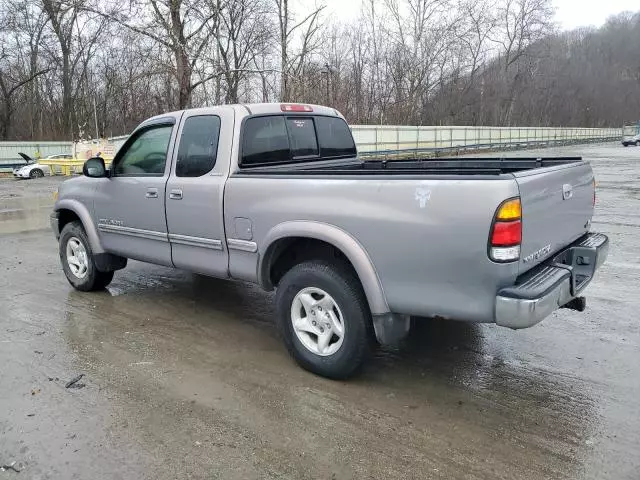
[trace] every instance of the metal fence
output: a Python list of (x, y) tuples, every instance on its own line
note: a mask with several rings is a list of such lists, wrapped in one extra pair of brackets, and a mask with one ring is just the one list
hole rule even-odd
[(493, 127), (427, 126), (422, 127), (398, 126), (352, 126), (353, 134), (360, 154), (364, 156), (394, 154), (421, 153), (425, 154), (460, 150), (493, 149), (546, 145), (554, 145), (600, 141), (620, 140), (622, 133), (622, 129), (565, 128)]
[(68, 154), (72, 152), (73, 142), (47, 142), (43, 141), (29, 142), (17, 142), (0, 142), (0, 169), (5, 168), (9, 168), (13, 165), (25, 164), (18, 153), (21, 152), (33, 158), (40, 157), (44, 158), (49, 155), (62, 154)]

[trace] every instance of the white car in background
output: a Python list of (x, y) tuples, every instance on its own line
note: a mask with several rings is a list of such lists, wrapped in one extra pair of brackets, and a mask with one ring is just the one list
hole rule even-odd
[(640, 134), (636, 135), (630, 136), (624, 136), (622, 142), (623, 147), (627, 147), (631, 145), (640, 146)]
[[(14, 177), (19, 178), (40, 178), (46, 175), (47, 176), (51, 175), (51, 170), (49, 166), (39, 163), (27, 155), (20, 152), (19, 154), (27, 163), (25, 166), (14, 168), (13, 173)], [(73, 158), (71, 154), (58, 154), (56, 155), (51, 155), (46, 157), (46, 159), (69, 159)]]

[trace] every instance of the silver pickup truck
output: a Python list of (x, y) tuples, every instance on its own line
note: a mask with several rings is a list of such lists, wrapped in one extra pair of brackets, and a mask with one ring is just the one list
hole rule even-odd
[(396, 343), (408, 333), (411, 317), (433, 317), (495, 324), (516, 329), (531, 327), (561, 307), (582, 311), (586, 303), (581, 294), (607, 256), (608, 238), (589, 231), (595, 200), (595, 184), (591, 166), (579, 158), (360, 160), (348, 125), (337, 111), (323, 106), (291, 104), (226, 105), (168, 113), (142, 122), (118, 152), (108, 170), (100, 157), (87, 160), (82, 176), (62, 183), (51, 219), (64, 272), (72, 287), (84, 291), (103, 289), (130, 258), (216, 277), (255, 282), (268, 291), (276, 289), (277, 321), (288, 350), (304, 368), (329, 378), (345, 378), (357, 372), (376, 340), (382, 344)]

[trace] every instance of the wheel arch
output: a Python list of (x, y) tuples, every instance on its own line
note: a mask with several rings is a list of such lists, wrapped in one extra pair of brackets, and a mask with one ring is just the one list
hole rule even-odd
[(106, 253), (100, 242), (97, 230), (95, 225), (88, 210), (83, 204), (76, 200), (70, 199), (63, 199), (56, 202), (55, 210), (58, 214), (58, 221), (59, 231), (61, 232), (65, 225), (71, 221), (77, 220), (81, 222), (86, 233), (94, 254)]
[(267, 234), (260, 250), (257, 276), (261, 286), (267, 290), (272, 290), (275, 286), (272, 276), (272, 270), (279, 260), (300, 241), (317, 241), (332, 247), (346, 259), (355, 272), (361, 284), (371, 311), (373, 315), (388, 313), (389, 309), (380, 280), (373, 264), (368, 254), (362, 245), (349, 233), (336, 226), (320, 222), (306, 221), (293, 221), (280, 224), (275, 227)]

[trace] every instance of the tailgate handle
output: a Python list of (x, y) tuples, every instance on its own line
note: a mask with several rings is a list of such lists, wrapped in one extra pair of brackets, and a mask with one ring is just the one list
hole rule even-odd
[(571, 185), (569, 184), (564, 184), (562, 188), (563, 200), (567, 200), (572, 198), (573, 194), (573, 189)]

